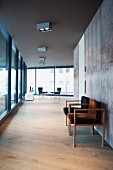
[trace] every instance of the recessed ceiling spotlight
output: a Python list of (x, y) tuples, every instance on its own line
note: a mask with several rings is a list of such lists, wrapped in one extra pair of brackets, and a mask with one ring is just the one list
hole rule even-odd
[(47, 51), (47, 47), (38, 47), (38, 52), (46, 52)]
[(43, 23), (37, 24), (37, 30), (42, 31), (40, 32), (45, 32), (52, 31), (52, 23), (50, 22), (45, 22)]

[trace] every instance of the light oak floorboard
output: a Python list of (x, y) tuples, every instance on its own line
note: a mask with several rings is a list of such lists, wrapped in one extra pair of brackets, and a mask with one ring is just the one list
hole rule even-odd
[(68, 135), (67, 127), (65, 125), (65, 116), (63, 112), (63, 107), (65, 106), (65, 102), (66, 98), (65, 97), (35, 96), (33, 101), (25, 101), (21, 107), (6, 119), (6, 120), (0, 127), (0, 170), (111, 170), (113, 167), (113, 149), (110, 148), (106, 142), (106, 147), (101, 147), (101, 136), (96, 133), (93, 137), (90, 133), (89, 127), (77, 127), (77, 147), (75, 148), (72, 147), (73, 137)]

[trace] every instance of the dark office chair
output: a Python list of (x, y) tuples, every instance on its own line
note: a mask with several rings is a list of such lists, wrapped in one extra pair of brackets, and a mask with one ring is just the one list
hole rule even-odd
[(61, 88), (57, 88), (57, 91), (53, 92), (50, 93), (55, 96), (57, 95), (60, 95), (61, 91)]
[(44, 91), (43, 92), (43, 87), (38, 87), (39, 96), (42, 95), (46, 94), (48, 92)]

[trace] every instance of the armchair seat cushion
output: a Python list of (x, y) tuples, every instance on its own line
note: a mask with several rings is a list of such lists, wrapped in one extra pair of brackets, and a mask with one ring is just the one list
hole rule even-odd
[(90, 124), (88, 125), (93, 124), (100, 124), (101, 122), (95, 119), (77, 119), (76, 124)]
[[(64, 107), (63, 110), (65, 115), (69, 114), (68, 113), (68, 107)], [(74, 113), (74, 109), (76, 109), (75, 107), (71, 107), (70, 110), (71, 113)], [(80, 110), (81, 113), (87, 113), (87, 111), (82, 111)], [(77, 108), (77, 109), (81, 109), (82, 108)], [(76, 112), (79, 113), (79, 111)]]
[[(101, 120), (91, 118), (87, 116), (86, 117), (84, 113), (84, 116), (80, 117), (77, 117), (76, 122), (76, 124), (84, 124), (82, 125), (86, 124), (90, 124), (88, 125), (93, 124), (98, 124), (102, 123)], [(74, 115), (68, 115), (68, 119), (69, 119), (71, 124), (74, 124)]]

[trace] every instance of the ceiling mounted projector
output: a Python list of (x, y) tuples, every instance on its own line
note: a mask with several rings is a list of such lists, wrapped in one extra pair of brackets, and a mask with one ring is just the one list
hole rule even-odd
[(52, 23), (50, 22), (45, 22), (43, 23), (37, 24), (37, 30), (42, 31), (40, 32), (45, 32), (52, 31)]

